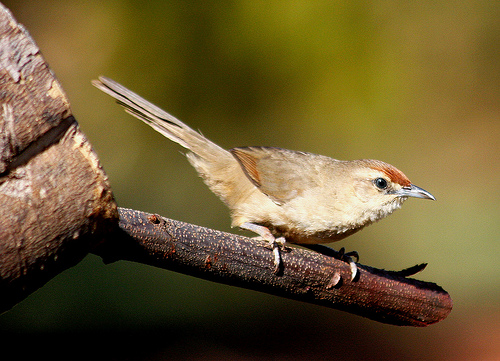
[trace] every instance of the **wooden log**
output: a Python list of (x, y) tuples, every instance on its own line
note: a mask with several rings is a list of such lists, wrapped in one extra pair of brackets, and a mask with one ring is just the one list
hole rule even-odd
[(117, 223), (117, 209), (106, 177), (93, 150), (71, 114), (68, 100), (59, 83), (45, 62), (38, 48), (25, 29), (18, 25), (8, 10), (3, 5), (0, 9), (0, 296), (0, 312), (8, 309), (44, 284), (57, 274), (80, 261), (88, 252), (93, 243), (99, 242), (100, 235)]

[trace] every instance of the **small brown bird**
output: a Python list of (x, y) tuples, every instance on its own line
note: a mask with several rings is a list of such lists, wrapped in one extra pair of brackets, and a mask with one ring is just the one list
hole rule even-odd
[[(287, 241), (298, 244), (314, 244), (335, 242), (349, 236), (370, 224), (387, 216), (400, 207), (408, 197), (435, 199), (430, 193), (412, 184), (404, 174), (392, 165), (376, 160), (367, 159), (347, 161), (339, 160), (316, 154), (270, 147), (243, 147), (226, 150), (218, 146), (171, 115), (109, 78), (101, 77), (92, 84), (116, 99), (132, 115), (143, 121), (168, 138), (191, 151), (187, 155), (188, 160), (198, 172), (208, 186), (231, 209), (232, 225), (255, 232), (270, 243), (274, 251), (276, 273), (281, 267), (280, 247)], [(350, 260), (353, 280), (357, 270), (355, 264)]]

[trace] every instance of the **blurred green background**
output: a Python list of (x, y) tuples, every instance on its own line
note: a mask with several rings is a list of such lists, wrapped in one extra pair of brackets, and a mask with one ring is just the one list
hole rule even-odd
[(94, 255), (57, 277), (0, 318), (1, 340), (16, 340), (52, 357), (152, 360), (176, 359), (295, 360), (327, 359), (352, 360), (500, 360), (500, 242), (500, 1), (225, 1), (39, 1), (17, 0), (3, 2), (30, 32), (69, 96), (74, 114), (99, 155), (120, 206), (160, 213), (164, 216), (230, 232), (228, 210), (207, 188), (180, 153), (181, 148), (122, 111), (110, 98), (89, 84), (99, 75), (111, 77), (180, 118), (223, 147), (266, 145), (319, 153), (341, 159), (376, 158), (396, 165), (416, 184), (438, 197), (436, 203), (411, 199), (396, 214), (337, 244), (360, 253), (362, 263), (381, 268), (400, 269), (425, 261), (430, 264), (417, 278), (438, 283), (452, 295), (455, 309), (444, 322), (421, 329), (388, 326), (342, 312), (223, 285), (129, 262), (105, 265)]

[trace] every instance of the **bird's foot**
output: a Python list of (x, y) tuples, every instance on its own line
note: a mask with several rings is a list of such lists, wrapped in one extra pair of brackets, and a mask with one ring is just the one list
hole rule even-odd
[[(301, 244), (301, 246), (317, 252), (322, 254), (328, 256), (341, 260), (349, 264), (351, 275), (350, 280), (354, 281), (358, 275), (358, 268), (356, 264), (359, 260), (359, 256), (358, 252), (354, 251), (349, 252), (345, 252), (345, 248), (343, 246), (338, 252), (332, 248), (325, 246), (321, 244)], [(352, 259), (355, 258), (356, 262)]]
[(285, 246), (286, 241), (284, 237), (274, 238), (273, 236), (273, 240), (269, 240), (267, 247), (271, 249), (273, 253), (274, 257), (274, 266), (273, 273), (277, 275), (278, 274), (280, 274), (283, 270), (283, 264), (282, 260), (281, 253), (284, 249), (285, 250), (290, 248)]
[(353, 257), (356, 258), (356, 262), (359, 262), (359, 255), (357, 251), (355, 251), (345, 252), (345, 248), (343, 246), (339, 251), (339, 255), (340, 259), (349, 264), (351, 272), (351, 281), (354, 281), (358, 273), (358, 269), (356, 264), (353, 260)]
[(281, 254), (282, 251), (288, 252), (292, 249), (286, 246), (286, 241), (284, 237), (275, 238), (271, 233), (268, 228), (262, 226), (247, 222), (246, 222), (239, 226), (243, 229), (249, 230), (258, 234), (259, 238), (267, 242), (266, 247), (272, 250), (274, 258), (274, 266), (273, 273), (277, 275), (282, 273), (283, 269), (283, 264)]

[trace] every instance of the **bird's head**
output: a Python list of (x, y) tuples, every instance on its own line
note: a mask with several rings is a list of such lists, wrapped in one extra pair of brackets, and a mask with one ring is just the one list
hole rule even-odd
[(371, 223), (388, 215), (400, 207), (403, 202), (410, 197), (435, 200), (434, 196), (423, 189), (412, 184), (408, 178), (402, 172), (392, 165), (376, 160), (365, 160), (353, 161), (352, 176), (353, 191), (357, 199), (358, 211), (363, 214), (362, 218), (367, 222)]

